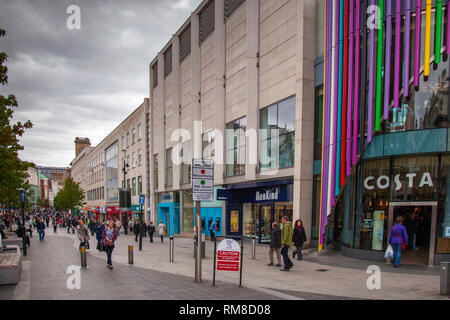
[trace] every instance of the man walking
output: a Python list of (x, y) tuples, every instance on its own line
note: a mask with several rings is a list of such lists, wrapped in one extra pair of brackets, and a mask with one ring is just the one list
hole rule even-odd
[(282, 232), (277, 222), (272, 223), (271, 239), (269, 252), (269, 256), (270, 262), (267, 266), (273, 266), (274, 262), (273, 253), (276, 251), (278, 264), (275, 266), (280, 267), (281, 267), (281, 238)]
[(155, 231), (156, 228), (152, 221), (150, 221), (148, 225), (148, 232), (150, 239), (150, 243), (153, 243), (153, 235)]
[(39, 233), (39, 241), (44, 241), (45, 233), (45, 229), (46, 227), (42, 219), (39, 219), (37, 223), (37, 229)]
[(290, 260), (288, 255), (289, 249), (289, 247), (292, 242), (292, 238), (293, 230), (292, 223), (289, 221), (287, 216), (283, 216), (282, 221), (283, 225), (282, 232), (282, 237), (281, 241), (282, 247), (281, 252), (285, 266), (284, 267), (281, 271), (289, 271), (294, 265), (291, 260)]

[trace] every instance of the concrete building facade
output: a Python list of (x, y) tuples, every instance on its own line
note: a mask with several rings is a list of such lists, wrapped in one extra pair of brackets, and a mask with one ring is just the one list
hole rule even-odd
[[(227, 189), (227, 200), (202, 203), (202, 218), (206, 224), (205, 233), (212, 221), (218, 220), (220, 224), (219, 234), (257, 236), (261, 242), (267, 242), (272, 221), (279, 221), (284, 214), (293, 220), (302, 219), (305, 225), (311, 225), (312, 199), (314, 119), (314, 61), (316, 57), (316, 20), (317, 0), (205, 0), (195, 11), (150, 64), (150, 81), (151, 157), (150, 161), (152, 208), (158, 220), (174, 224), (169, 226), (175, 234), (192, 235), (194, 220), (194, 205), (192, 198), (189, 163), (192, 158), (215, 159), (214, 182), (215, 189)], [(279, 129), (279, 139), (264, 138), (261, 134), (250, 135), (268, 129)], [(172, 162), (172, 153), (178, 153), (186, 161), (182, 164)], [(173, 133), (180, 128), (185, 130), (183, 136)], [(226, 136), (226, 129), (235, 136), (231, 139)], [(278, 146), (271, 145), (273, 140), (279, 140)], [(306, 228), (308, 240), (311, 228)], [(201, 129), (194, 125), (201, 122)]]

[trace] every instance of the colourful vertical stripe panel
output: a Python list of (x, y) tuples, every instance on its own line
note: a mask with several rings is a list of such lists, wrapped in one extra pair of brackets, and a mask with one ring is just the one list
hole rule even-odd
[(360, 1), (356, 0), (355, 21), (356, 19), (355, 34), (355, 73), (354, 80), (354, 111), (353, 113), (354, 117), (353, 130), (353, 146), (352, 155), (353, 165), (357, 165), (357, 155), (358, 135), (359, 113), (359, 101), (360, 79), (360, 37), (361, 33), (360, 14)]
[(426, 11), (425, 32), (425, 41), (424, 62), (424, 76), (427, 77), (429, 76), (430, 68), (430, 61), (431, 39), (431, 16), (432, 0), (426, 0)]
[(390, 96), (391, 74), (391, 51), (392, 45), (391, 46), (392, 33), (392, 0), (387, 0), (386, 28), (386, 41), (385, 64), (385, 78), (384, 101), (384, 120), (388, 120), (389, 116), (390, 106)]
[(376, 97), (375, 102), (376, 100), (375, 124), (375, 132), (379, 132), (381, 125), (381, 110), (382, 96), (381, 98), (382, 92), (382, 75), (383, 41), (383, 30), (384, 0), (379, 0), (379, 4), (380, 12), (378, 24), (377, 51), (377, 74), (376, 93)]
[(410, 49), (411, 17), (411, 4), (409, 0), (405, 2), (405, 35), (404, 62), (404, 69), (403, 78), (404, 76), (403, 94), (404, 98), (409, 96), (409, 85), (410, 71), (409, 73), (410, 67)]
[(348, 82), (348, 94), (347, 117), (347, 124), (346, 159), (346, 174), (348, 177), (351, 173), (352, 160), (351, 156), (352, 124), (352, 117), (353, 95), (353, 90), (354, 56), (354, 0), (350, 0), (350, 11), (349, 34), (349, 59)]
[(446, 7), (447, 13), (447, 34), (446, 49), (446, 53), (449, 54), (450, 54), (450, 12), (449, 8), (450, 6), (448, 2), (447, 5), (447, 9)]
[(343, 126), (342, 124), (341, 142), (342, 147), (341, 154), (340, 187), (342, 187), (345, 185), (346, 175), (346, 151), (347, 129), (347, 105), (348, 101), (347, 97), (348, 91), (348, 53), (349, 31), (349, 0), (345, 0), (344, 13), (345, 11), (344, 20), (344, 41), (343, 48), (344, 46), (343, 63), (343, 87), (342, 96), (343, 94), (342, 103), (342, 118)]
[(442, 0), (436, 0), (436, 20), (435, 41), (435, 63), (438, 64), (441, 62), (441, 57), (442, 37), (442, 11), (443, 9), (442, 4)]
[(340, 35), (340, 0), (336, 0), (336, 5), (335, 12), (336, 22), (335, 24), (336, 28), (334, 32), (335, 36), (335, 60), (334, 81), (335, 85), (334, 108), (334, 122), (333, 145), (333, 149), (332, 156), (333, 154), (331, 177), (332, 180), (331, 185), (331, 206), (332, 208), (335, 204), (336, 178), (337, 166), (337, 152), (338, 128), (338, 112), (339, 90), (339, 73), (340, 65), (339, 61), (340, 51), (339, 41)]
[[(374, 58), (375, 52), (375, 32), (372, 27), (369, 32), (369, 76), (368, 99), (368, 112), (367, 135), (367, 141), (369, 144), (372, 140), (373, 134), (373, 113), (374, 91), (374, 70), (375, 56)], [(374, 0), (371, 0), (370, 4), (374, 7)]]
[(396, 0), (396, 18), (395, 41), (395, 62), (394, 71), (395, 69), (394, 76), (394, 108), (399, 108), (400, 82), (400, 65), (401, 43), (401, 0)]
[(342, 137), (342, 116), (343, 84), (343, 56), (344, 52), (343, 48), (344, 40), (344, 0), (340, 0), (339, 15), (340, 20), (339, 25), (339, 61), (338, 84), (337, 124), (336, 165), (335, 173), (336, 177), (335, 180), (335, 195), (338, 196), (340, 191), (340, 177), (341, 159)]
[(415, 55), (414, 68), (414, 85), (415, 87), (419, 87), (420, 81), (420, 63), (421, 47), (420, 49), (421, 43), (421, 0), (416, 0), (415, 13), (416, 13), (415, 26), (415, 50), (414, 57)]

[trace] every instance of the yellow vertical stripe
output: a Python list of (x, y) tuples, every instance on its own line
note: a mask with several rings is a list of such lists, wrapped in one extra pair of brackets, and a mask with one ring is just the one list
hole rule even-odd
[(432, 0), (426, 0), (426, 12), (425, 39), (425, 43), (424, 64), (424, 76), (429, 76), (430, 70), (430, 58), (431, 36), (431, 18)]

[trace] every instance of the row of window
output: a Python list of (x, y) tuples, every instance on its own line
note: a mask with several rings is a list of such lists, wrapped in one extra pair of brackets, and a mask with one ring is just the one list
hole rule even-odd
[[(137, 179), (135, 177), (130, 180), (131, 179), (127, 179), (127, 188), (132, 190), (132, 196), (134, 196), (139, 195), (143, 193), (142, 182), (142, 176), (138, 176)], [(125, 188), (125, 182), (126, 181), (122, 180), (122, 188)], [(136, 180), (137, 181), (137, 185), (136, 182)]]
[(101, 169), (94, 172), (88, 177), (88, 185), (92, 185), (96, 183), (104, 180), (104, 169)]
[(142, 138), (142, 125), (140, 124), (138, 124), (137, 129), (136, 131), (136, 128), (132, 128), (131, 132), (131, 136), (129, 131), (126, 135), (126, 137), (122, 136), (121, 140), (122, 144), (122, 150), (124, 150), (136, 142), (136, 141), (140, 141)]
[[(260, 155), (259, 159), (261, 171), (266, 171), (293, 167), (295, 154), (295, 97), (291, 97), (273, 105), (260, 111), (260, 135), (259, 139), (260, 149)], [(229, 177), (245, 175), (246, 153), (247, 146), (246, 141), (247, 119), (244, 117), (229, 123), (226, 127), (227, 131), (226, 136), (226, 175)], [(180, 155), (183, 161), (181, 168), (181, 177), (180, 181), (182, 185), (191, 183), (190, 148), (190, 141), (185, 141), (182, 146)], [(203, 159), (208, 160), (212, 160), (215, 155), (215, 131), (211, 130), (203, 134)], [(172, 148), (166, 149), (165, 160), (165, 187), (173, 187), (173, 173)], [(153, 156), (153, 164), (154, 186), (158, 190), (158, 154)]]
[(86, 195), (87, 201), (104, 200), (105, 198), (105, 196), (104, 187), (98, 187), (100, 188), (93, 189), (86, 192)]

